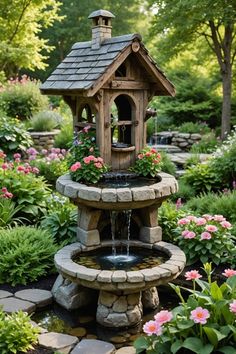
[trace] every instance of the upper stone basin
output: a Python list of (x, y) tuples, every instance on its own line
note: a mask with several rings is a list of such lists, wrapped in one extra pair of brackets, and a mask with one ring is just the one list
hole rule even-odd
[(101, 188), (94, 186), (90, 186), (80, 183), (72, 181), (69, 173), (58, 178), (56, 185), (57, 191), (63, 195), (72, 199), (75, 203), (101, 209), (109, 209), (116, 210), (141, 208), (155, 204), (165, 199), (170, 195), (174, 193), (178, 190), (178, 185), (176, 180), (173, 176), (163, 172), (159, 174), (161, 181), (152, 184), (139, 187), (111, 188)]

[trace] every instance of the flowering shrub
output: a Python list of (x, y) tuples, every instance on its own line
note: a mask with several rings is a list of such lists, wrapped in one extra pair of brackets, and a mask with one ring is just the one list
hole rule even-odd
[(236, 248), (234, 244), (230, 233), (231, 225), (222, 215), (216, 215), (212, 216), (206, 214), (201, 217), (197, 217), (192, 215), (187, 216), (178, 220), (178, 227), (176, 230), (177, 235), (176, 240), (180, 248), (185, 252), (187, 259), (187, 264), (191, 264), (199, 260), (203, 263), (210, 261), (216, 264), (227, 262), (229, 263), (233, 261), (236, 253)]
[(41, 217), (46, 206), (45, 199), (49, 193), (49, 189), (43, 178), (36, 176), (39, 172), (38, 168), (30, 165), (28, 162), (24, 163), (21, 159), (21, 155), (18, 153), (14, 154), (14, 162), (9, 162), (5, 161), (5, 155), (2, 151), (0, 154), (0, 186), (3, 186), (5, 196), (9, 196), (7, 192), (12, 194), (12, 200), (15, 204), (16, 207), (21, 206), (20, 210), (18, 210), (17, 216), (26, 216), (28, 219), (28, 216), (33, 215), (34, 217), (34, 223), (38, 217)]
[(70, 167), (70, 171), (72, 179), (73, 180), (79, 182), (77, 181), (82, 181), (90, 183), (97, 183), (105, 172), (107, 172), (108, 169), (103, 160), (101, 157), (96, 157), (92, 155), (90, 155), (83, 158), (82, 162), (77, 161)]
[[(200, 281), (201, 275), (195, 270), (186, 273), (186, 278), (193, 282), (193, 289), (187, 290), (190, 294), (186, 301), (184, 299), (181, 293), (181, 288), (172, 284), (170, 286), (174, 289), (181, 301), (180, 305), (171, 311), (163, 310), (156, 314), (153, 320), (146, 323), (143, 328), (144, 332), (147, 336), (141, 337), (135, 341), (134, 345), (136, 349), (137, 354), (142, 353), (145, 349), (147, 354), (188, 353), (207, 354), (219, 352), (222, 353), (230, 354), (235, 352), (236, 338), (236, 328), (235, 324), (236, 316), (236, 276), (232, 275), (220, 286), (211, 280), (211, 264), (207, 263), (204, 268), (208, 281)], [(200, 288), (196, 291), (196, 283)]]
[(95, 143), (95, 138), (93, 133), (90, 129), (90, 126), (88, 126), (78, 133), (78, 138), (76, 137), (70, 150), (69, 162), (71, 178), (75, 181), (79, 182), (79, 181), (87, 183), (97, 183), (105, 172), (107, 172), (108, 168), (105, 164), (103, 160), (99, 155), (98, 149)]
[(132, 170), (141, 176), (147, 176), (156, 177), (161, 168), (162, 164), (161, 160), (161, 156), (154, 148), (146, 147), (138, 154), (138, 157)]
[(38, 151), (33, 148), (27, 149), (28, 158), (31, 162), (31, 166), (38, 168), (39, 174), (45, 178), (49, 184), (54, 185), (58, 177), (64, 174), (68, 171), (67, 160), (67, 150), (58, 148), (53, 148), (48, 150), (44, 149), (39, 153)]

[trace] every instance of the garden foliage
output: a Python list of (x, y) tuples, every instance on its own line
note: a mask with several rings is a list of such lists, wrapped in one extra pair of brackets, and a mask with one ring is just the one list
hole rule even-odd
[[(176, 353), (183, 354), (191, 353), (202, 354), (219, 353), (232, 354), (235, 352), (236, 338), (236, 328), (235, 324), (236, 308), (236, 275), (228, 276), (236, 272), (228, 270), (223, 274), (230, 277), (221, 285), (211, 281), (211, 264), (205, 264), (204, 268), (208, 281), (201, 280), (201, 275), (198, 271), (194, 270), (186, 272), (185, 276), (187, 280), (193, 281), (193, 289), (189, 289), (183, 288), (190, 293), (186, 301), (182, 295), (180, 286), (171, 285), (177, 294), (180, 300), (180, 305), (176, 307), (171, 311), (163, 310), (157, 313), (152, 321), (147, 322), (143, 327), (144, 331), (147, 336), (143, 336), (136, 340), (134, 344), (137, 353), (157, 354)], [(196, 291), (196, 282), (198, 286)]]
[(21, 311), (17, 312), (13, 312), (12, 314), (7, 314), (0, 309), (0, 350), (1, 354), (8, 354), (12, 353), (16, 354), (22, 352), (26, 352), (31, 349), (33, 349), (33, 344), (36, 344), (39, 332), (38, 328), (32, 325), (30, 318), (26, 313)]
[(37, 132), (52, 131), (56, 128), (60, 127), (60, 126), (62, 122), (62, 117), (57, 113), (53, 111), (42, 111), (36, 114), (31, 118), (29, 123), (32, 130)]
[(1, 230), (0, 255), (0, 283), (8, 283), (13, 285), (20, 284), (25, 284), (37, 280), (42, 276), (53, 271), (54, 267), (53, 257), (57, 250), (52, 237), (49, 232), (32, 227), (20, 226), (11, 229)]
[(161, 159), (161, 155), (153, 148), (147, 146), (139, 153), (136, 161), (135, 162), (134, 167), (132, 167), (132, 170), (140, 176), (156, 177), (158, 173), (161, 169), (162, 165)]

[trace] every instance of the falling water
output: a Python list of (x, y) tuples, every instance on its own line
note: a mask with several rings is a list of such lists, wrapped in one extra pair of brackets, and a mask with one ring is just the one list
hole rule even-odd
[(117, 216), (118, 212), (113, 210), (111, 211), (110, 212), (111, 227), (112, 243), (112, 256), (116, 256), (116, 247), (115, 240), (116, 228), (116, 224)]
[(127, 256), (129, 256), (130, 240), (130, 232), (131, 216), (132, 210), (127, 210), (123, 212), (126, 214), (127, 230)]

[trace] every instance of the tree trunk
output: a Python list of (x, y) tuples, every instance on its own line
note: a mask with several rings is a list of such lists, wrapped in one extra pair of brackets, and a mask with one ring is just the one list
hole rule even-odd
[(231, 68), (229, 68), (226, 70), (227, 71), (222, 73), (222, 79), (223, 99), (222, 105), (221, 124), (221, 139), (224, 140), (230, 131), (231, 108), (231, 101), (232, 87)]

